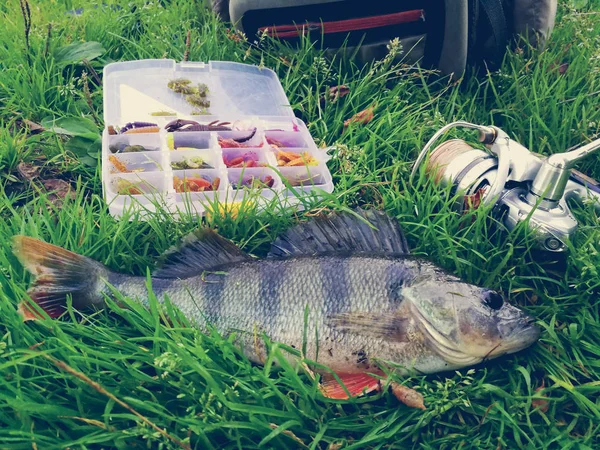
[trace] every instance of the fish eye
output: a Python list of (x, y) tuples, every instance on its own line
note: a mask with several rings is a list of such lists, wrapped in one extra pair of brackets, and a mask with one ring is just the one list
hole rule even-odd
[(498, 310), (502, 308), (504, 301), (503, 297), (499, 293), (492, 291), (488, 291), (486, 296), (484, 298), (483, 302), (490, 308), (494, 310)]

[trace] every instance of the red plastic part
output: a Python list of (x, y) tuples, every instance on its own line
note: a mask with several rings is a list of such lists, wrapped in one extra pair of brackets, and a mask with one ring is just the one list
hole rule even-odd
[(425, 14), (424, 10), (420, 9), (388, 14), (361, 18), (327, 22), (312, 22), (302, 25), (280, 25), (269, 27), (261, 27), (259, 31), (266, 31), (269, 36), (283, 38), (296, 36), (306, 34), (309, 30), (314, 31), (319, 31), (325, 34), (365, 30), (408, 23), (417, 22), (424, 19)]

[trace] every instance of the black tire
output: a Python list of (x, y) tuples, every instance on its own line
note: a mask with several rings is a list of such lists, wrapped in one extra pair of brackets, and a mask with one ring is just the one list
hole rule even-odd
[(230, 21), (229, 8), (229, 0), (210, 0), (211, 7), (214, 13), (215, 13), (219, 16), (221, 20), (226, 21)]

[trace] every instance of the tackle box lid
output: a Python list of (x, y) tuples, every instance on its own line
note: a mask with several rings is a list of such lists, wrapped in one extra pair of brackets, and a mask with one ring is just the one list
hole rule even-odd
[(166, 59), (149, 59), (111, 63), (104, 68), (104, 118), (106, 124), (123, 124), (136, 121), (155, 122), (157, 112), (171, 112), (179, 118), (202, 118), (198, 115), (193, 115), (194, 108), (180, 95), (168, 88), (166, 81), (179, 78), (191, 80), (194, 84), (201, 83), (206, 84), (209, 88), (211, 103), (206, 115), (224, 117), (235, 119), (245, 116), (269, 116), (294, 117), (293, 111), (277, 75), (271, 69), (240, 63), (223, 61), (195, 62), (178, 62)]
[(113, 62), (103, 69), (105, 127), (102, 139), (102, 175), (103, 193), (111, 214), (121, 218), (129, 209), (142, 212), (142, 219), (152, 214), (166, 212), (180, 217), (189, 213), (202, 215), (222, 205), (241, 205), (248, 201), (260, 206), (277, 202), (277, 207), (290, 205), (302, 209), (301, 197), (319, 198), (323, 193), (331, 193), (335, 187), (326, 162), (331, 158), (326, 149), (317, 147), (306, 125), (296, 117), (276, 73), (269, 69), (241, 63), (216, 61), (202, 62), (177, 62), (165, 59)]

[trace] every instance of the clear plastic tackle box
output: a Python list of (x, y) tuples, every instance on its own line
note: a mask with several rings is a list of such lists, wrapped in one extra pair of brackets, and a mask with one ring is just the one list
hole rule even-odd
[(299, 197), (333, 191), (332, 176), (326, 164), (330, 157), (325, 150), (317, 147), (304, 123), (295, 117), (278, 77), (272, 70), (239, 63), (212, 61), (208, 63), (184, 62), (162, 59), (112, 63), (104, 68), (104, 115), (106, 127), (103, 132), (102, 169), (104, 195), (113, 216), (122, 217), (128, 209), (152, 214), (159, 208), (175, 215), (183, 212), (202, 215), (215, 207), (253, 201), (264, 204), (274, 201), (297, 205)]

